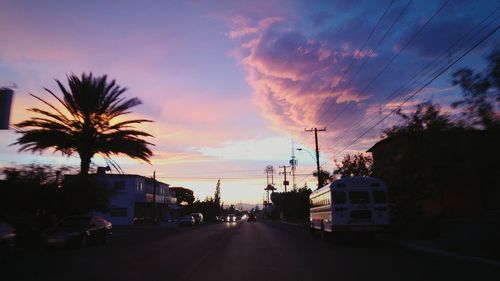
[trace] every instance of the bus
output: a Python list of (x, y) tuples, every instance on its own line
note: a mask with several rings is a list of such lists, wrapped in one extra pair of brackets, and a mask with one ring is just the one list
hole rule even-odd
[(322, 235), (326, 232), (371, 232), (384, 230), (389, 224), (389, 208), (387, 192), (387, 188), (384, 182), (378, 178), (357, 176), (355, 177), (347, 177), (336, 180), (329, 184), (315, 191), (310, 194), (310, 230), (313, 235), (315, 230), (320, 230)]

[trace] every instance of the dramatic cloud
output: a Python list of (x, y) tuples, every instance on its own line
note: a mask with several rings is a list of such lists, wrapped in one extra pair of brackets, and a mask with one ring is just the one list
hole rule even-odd
[[(460, 3), (446, 6), (435, 18), (430, 17), (441, 7), (439, 3), (427, 6), (417, 3), (410, 5), (408, 11), (404, 10), (406, 3), (395, 3), (384, 17), (364, 48), (359, 49), (372, 30), (387, 4), (369, 7), (352, 6), (347, 1), (334, 5), (332, 12), (323, 10), (309, 13), (307, 19), (311, 26), (303, 25), (305, 19), (268, 17), (257, 20), (242, 16), (233, 16), (229, 37), (241, 43), (236, 56), (246, 70), (247, 78), (255, 93), (255, 100), (264, 115), (276, 129), (297, 135), (305, 128), (327, 126), (326, 141), (335, 145), (337, 151), (377, 123), (377, 128), (355, 144), (358, 149), (366, 149), (367, 143), (377, 137), (381, 129), (397, 122), (397, 118), (389, 117), (381, 123), (377, 122), (429, 80), (445, 65), (461, 54), (468, 45), (456, 52), (450, 52), (446, 58), (429, 66), (429, 59), (435, 58), (463, 36), (490, 13), (483, 6), (478, 11), (477, 6), (453, 15)], [(413, 100), (404, 104), (403, 109), (408, 110), (431, 94), (437, 94), (449, 87), (449, 78), (444, 76), (435, 82), (433, 87), (423, 91)], [(439, 102), (449, 102), (453, 98), (448, 95)], [(479, 39), (478, 35), (468, 42), (470, 46)], [(238, 23), (235, 29), (234, 21)]]

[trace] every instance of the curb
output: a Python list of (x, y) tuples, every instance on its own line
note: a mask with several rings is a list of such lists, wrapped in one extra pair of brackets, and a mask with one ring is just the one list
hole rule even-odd
[[(461, 255), (456, 253), (446, 251), (417, 245), (403, 241), (395, 241), (390, 244), (395, 245), (400, 247), (411, 251), (429, 254), (465, 261), (469, 262), (480, 263), (498, 267), (500, 267), (500, 261), (474, 256)], [(281, 220), (280, 222), (284, 224), (302, 227), (305, 225), (303, 224), (293, 223)]]
[(500, 267), (500, 261), (493, 260), (485, 258), (473, 256), (462, 255), (455, 253), (433, 248), (425, 247), (402, 241), (398, 241), (394, 244), (402, 248), (416, 252), (418, 252), (440, 256), (470, 262), (486, 264), (493, 266)]
[(281, 220), (280, 221), (281, 223), (289, 225), (297, 226), (301, 227), (305, 227), (305, 224), (295, 223), (285, 221)]

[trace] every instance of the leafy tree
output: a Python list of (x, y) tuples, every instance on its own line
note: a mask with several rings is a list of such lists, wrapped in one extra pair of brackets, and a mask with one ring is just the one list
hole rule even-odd
[(320, 169), (319, 179), (318, 176), (317, 170), (313, 172), (313, 176), (317, 177), (319, 182), (319, 188), (320, 188), (324, 186), (333, 181), (333, 177), (330, 172), (326, 171), (327, 170)]
[(333, 172), (334, 176), (346, 177), (351, 176), (370, 176), (373, 171), (373, 161), (372, 157), (368, 155), (364, 155), (363, 153), (359, 153), (353, 155), (347, 154), (343, 159), (341, 163), (340, 163), (335, 160), (335, 164), (336, 168)]
[(216, 185), (216, 189), (214, 195), (214, 202), (218, 205), (220, 206), (220, 180), (219, 178)]
[(395, 125), (392, 127), (384, 130), (385, 137), (395, 136), (396, 135), (410, 133), (416, 133), (426, 131), (439, 131), (458, 127), (461, 125), (456, 125), (452, 123), (447, 115), (441, 113), (439, 106), (434, 104), (430, 101), (426, 101), (417, 105), (415, 111), (409, 114), (403, 113), (400, 109), (395, 113), (405, 121), (402, 125)]
[(495, 50), (487, 57), (488, 65), (486, 70), (478, 73), (468, 68), (464, 68), (457, 71), (453, 74), (452, 85), (459, 85), (462, 91), (463, 98), (451, 104), (454, 107), (462, 107), (466, 110), (462, 113), (464, 117), (463, 122), (473, 126), (485, 129), (500, 129), (500, 115), (499, 111), (500, 107), (500, 50)]
[(144, 119), (122, 120), (116, 120), (129, 112), (131, 108), (142, 103), (138, 98), (127, 99), (121, 95), (127, 90), (117, 85), (113, 79), (110, 83), (106, 75), (99, 77), (93, 77), (92, 73), (88, 74), (83, 73), (81, 78), (74, 75), (68, 76), (69, 90), (58, 80), (56, 81), (62, 94), (62, 98), (47, 88), (44, 89), (60, 103), (62, 109), (35, 95), (31, 95), (51, 109), (45, 110), (38, 108), (32, 108), (28, 110), (40, 115), (14, 125), (21, 135), (14, 144), (22, 145), (19, 151), (41, 152), (51, 148), (65, 155), (79, 154), (81, 161), (80, 174), (88, 174), (91, 160), (95, 154), (100, 154), (117, 169), (120, 169), (110, 157), (117, 154), (124, 154), (132, 158), (139, 159), (149, 163), (152, 153), (148, 146), (152, 144), (141, 138), (152, 136), (145, 132), (133, 129), (133, 125), (152, 121)]

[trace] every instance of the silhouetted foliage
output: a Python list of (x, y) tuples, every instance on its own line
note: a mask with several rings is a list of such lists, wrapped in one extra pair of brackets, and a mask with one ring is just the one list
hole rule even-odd
[[(320, 169), (319, 184), (319, 188), (320, 188), (332, 182), (333, 181), (333, 177), (330, 172), (326, 171), (327, 170)], [(314, 171), (313, 174), (316, 178), (318, 178), (318, 174), (317, 171)]]
[(500, 129), (500, 50), (495, 50), (487, 56), (488, 65), (485, 71), (481, 72), (475, 72), (474, 70), (467, 68), (460, 69), (453, 74), (452, 85), (459, 85), (462, 91), (463, 98), (453, 103), (452, 106), (456, 108), (459, 107), (464, 107), (463, 117), (462, 121), (466, 124), (484, 129)]
[(353, 155), (347, 154), (343, 159), (341, 163), (337, 162), (337, 160), (334, 161), (336, 168), (333, 172), (334, 176), (346, 177), (353, 176), (371, 176), (373, 169), (373, 160), (371, 156), (362, 153), (358, 153)]
[(184, 212), (185, 214), (189, 214), (194, 212), (198, 212), (203, 214), (204, 218), (204, 220), (209, 221), (210, 221), (214, 220), (215, 216), (217, 216), (221, 214), (221, 209), (220, 205), (215, 202), (213, 198), (209, 197), (207, 199), (206, 197), (203, 201), (197, 200), (192, 203), (192, 204), (184, 206)]
[(152, 144), (143, 140), (142, 137), (150, 137), (151, 135), (145, 132), (133, 129), (133, 125), (151, 121), (146, 119), (124, 120), (116, 121), (116, 118), (129, 113), (131, 108), (142, 103), (138, 98), (125, 99), (122, 95), (127, 89), (116, 85), (115, 80), (109, 82), (106, 75), (99, 77), (93, 77), (92, 73), (88, 74), (83, 73), (81, 78), (74, 75), (68, 76), (69, 90), (65, 88), (61, 82), (56, 80), (63, 97), (59, 97), (49, 89), (44, 89), (62, 105), (62, 109), (35, 95), (31, 95), (51, 109), (47, 111), (39, 108), (32, 108), (28, 110), (40, 115), (14, 125), (21, 135), (14, 144), (21, 145), (20, 151), (40, 152), (51, 148), (65, 155), (79, 154), (81, 161), (80, 174), (88, 174), (91, 160), (95, 154), (101, 154), (112, 166), (119, 169), (116, 163), (111, 159), (111, 155), (124, 154), (132, 158), (140, 159), (149, 163), (152, 153), (148, 146)]
[(109, 195), (107, 190), (98, 185), (97, 181), (92, 176), (77, 175), (68, 177), (64, 174), (77, 170), (76, 168), (64, 166), (60, 167), (55, 167), (48, 165), (31, 164), (3, 168), (1, 172), (5, 176), (5, 180), (0, 181), (0, 217), (12, 223), (16, 228), (22, 242), (31, 241), (37, 241), (39, 232), (55, 223), (57, 219), (71, 215), (84, 214), (92, 210), (100, 210), (104, 212), (107, 208)]
[(461, 125), (454, 124), (450, 120), (449, 116), (441, 113), (439, 106), (434, 104), (430, 101), (426, 101), (418, 104), (415, 111), (410, 114), (403, 113), (400, 109), (395, 113), (404, 120), (404, 123), (400, 125), (395, 125), (392, 127), (383, 131), (385, 135), (384, 137), (389, 137), (402, 134), (413, 133), (417, 133), (425, 131), (441, 131), (461, 127)]
[(309, 195), (313, 192), (309, 188), (305, 187), (306, 188), (300, 188), (286, 193), (286, 210), (285, 217), (289, 220), (301, 222), (306, 222), (309, 217), (309, 208), (310, 210), (309, 201)]
[(215, 192), (214, 195), (214, 203), (217, 203), (215, 204), (220, 205), (220, 179), (218, 179), (216, 186)]
[(180, 187), (171, 187), (170, 190), (175, 192), (175, 196), (177, 200), (177, 204), (180, 206), (183, 205), (187, 205), (192, 204), (195, 200), (195, 198), (193, 194), (193, 191), (189, 189)]

